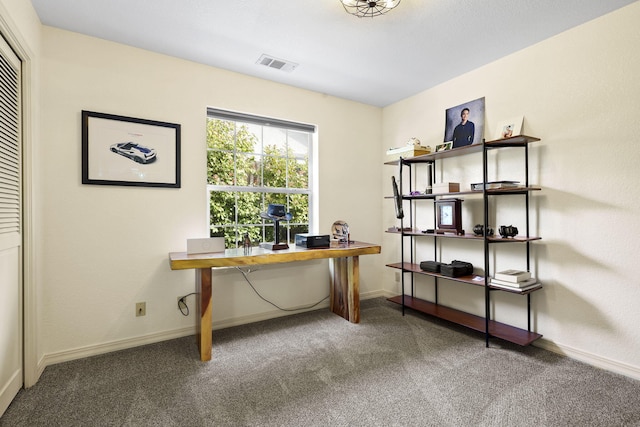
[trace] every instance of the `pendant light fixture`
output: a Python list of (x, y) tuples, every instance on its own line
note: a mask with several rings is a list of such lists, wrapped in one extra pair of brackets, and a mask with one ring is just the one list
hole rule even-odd
[(363, 0), (340, 0), (346, 12), (359, 17), (375, 17), (386, 13), (397, 6), (401, 0), (369, 0), (371, 1)]

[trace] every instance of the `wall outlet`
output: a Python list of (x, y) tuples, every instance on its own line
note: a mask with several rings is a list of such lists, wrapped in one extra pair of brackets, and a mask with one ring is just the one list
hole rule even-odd
[(145, 316), (146, 314), (146, 302), (138, 302), (140, 303), (136, 303), (135, 310), (136, 308), (136, 317)]
[(398, 283), (401, 281), (401, 273), (399, 272), (395, 272), (395, 282)]

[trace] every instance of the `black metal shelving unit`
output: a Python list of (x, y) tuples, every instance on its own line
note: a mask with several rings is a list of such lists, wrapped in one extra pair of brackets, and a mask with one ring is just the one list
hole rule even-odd
[[(529, 144), (540, 140), (537, 138), (523, 135), (476, 144), (455, 149), (387, 162), (385, 164), (398, 166), (399, 179), (398, 181), (400, 197), (410, 203), (421, 200), (436, 200), (440, 198), (481, 195), (483, 202), (484, 232), (482, 236), (467, 233), (463, 235), (449, 234), (425, 233), (414, 228), (415, 221), (413, 205), (408, 211), (410, 217), (400, 219), (400, 226), (398, 230), (388, 232), (400, 234), (401, 244), (401, 262), (386, 265), (389, 267), (401, 270), (401, 294), (388, 299), (401, 305), (403, 315), (408, 308), (464, 326), (483, 333), (487, 347), (491, 336), (521, 345), (528, 345), (543, 335), (531, 331), (531, 294), (541, 289), (542, 285), (524, 290), (496, 288), (490, 285), (491, 272), (490, 265), (490, 247), (495, 244), (526, 244), (526, 269), (530, 271), (531, 253), (530, 244), (541, 238), (530, 235), (530, 196), (533, 191), (539, 191), (540, 187), (530, 186), (529, 179)], [(454, 278), (424, 271), (416, 263), (413, 239), (419, 236), (428, 236), (434, 239), (434, 261), (438, 258), (438, 239), (461, 239), (482, 241), (484, 254), (484, 274), (459, 277)], [(482, 152), (483, 191), (463, 191), (454, 193), (434, 194), (412, 194), (413, 164), (429, 164), (428, 179), (430, 183), (434, 181), (437, 161), (447, 158)], [(489, 216), (489, 201), (491, 197), (520, 195), (525, 197), (526, 225), (525, 234), (509, 238), (487, 235)], [(521, 147), (524, 151), (525, 181), (523, 186), (512, 188), (488, 189), (486, 185), (488, 181), (488, 151), (506, 147)], [(440, 305), (438, 301), (438, 284), (440, 280), (484, 287), (485, 317), (478, 316)], [(496, 291), (513, 293), (526, 296), (527, 312), (527, 330), (491, 320), (491, 293)], [(426, 275), (434, 278), (434, 301), (427, 301), (415, 297), (415, 275)], [(410, 295), (406, 294), (405, 275), (410, 277)], [(404, 167), (408, 167), (408, 186), (403, 183)], [(407, 257), (405, 243), (406, 238), (411, 239)]]

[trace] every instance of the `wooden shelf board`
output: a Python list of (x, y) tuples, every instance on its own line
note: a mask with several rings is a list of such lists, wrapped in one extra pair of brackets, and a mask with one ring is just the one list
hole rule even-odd
[[(422, 230), (413, 229), (409, 230), (404, 230), (404, 236), (428, 236), (442, 238), (449, 238), (466, 239), (483, 241), (483, 236), (477, 236), (474, 234), (467, 233), (463, 235), (459, 235), (452, 233), (445, 233), (441, 234), (435, 233), (423, 233)], [(490, 243), (523, 243), (530, 241), (541, 240), (541, 237), (533, 236), (525, 237), (527, 236), (516, 236), (512, 238), (503, 238), (499, 236), (490, 236), (488, 239)], [(386, 230), (387, 233), (396, 234), (401, 234), (399, 230)]]
[[(463, 191), (447, 193), (417, 194), (409, 194), (402, 195), (402, 200), (426, 200), (435, 199), (441, 197), (454, 197), (468, 195), (477, 195), (482, 196), (483, 192), (482, 190), (466, 190), (468, 191)], [(490, 189), (486, 191), (490, 195), (524, 194), (533, 191), (540, 191), (542, 187), (537, 187), (531, 186), (527, 187), (521, 186), (521, 187)], [(394, 199), (394, 196), (385, 196), (383, 198)]]
[[(413, 310), (464, 326), (473, 330), (484, 333), (486, 325), (483, 317), (477, 316), (444, 306), (406, 295), (404, 297), (404, 306)], [(489, 334), (494, 337), (520, 345), (525, 346), (542, 337), (542, 335), (491, 320), (489, 322)], [(388, 301), (402, 305), (403, 296), (399, 295), (394, 297), (388, 298)]]
[[(474, 153), (482, 151), (483, 143), (479, 143), (444, 151), (436, 152), (414, 157), (403, 158), (403, 162), (406, 164), (415, 163), (422, 163), (431, 162), (438, 159), (453, 157)], [(489, 149), (503, 147), (522, 147), (530, 143), (540, 141), (539, 138), (523, 135), (507, 138), (489, 141), (487, 141), (483, 144)], [(385, 162), (386, 165), (398, 165), (400, 160), (398, 159), (391, 161)]]
[(395, 263), (391, 264), (388, 264), (385, 266), (393, 268), (401, 269), (404, 271), (420, 274), (426, 275), (443, 279), (479, 286), (485, 286), (485, 281), (484, 276), (475, 275), (471, 275), (456, 277), (451, 277), (436, 273), (433, 273), (422, 270), (418, 264), (406, 263)]
[[(469, 284), (477, 286), (485, 286), (485, 280), (484, 276), (478, 275), (473, 275), (457, 277), (452, 277), (426, 271), (422, 270), (418, 264), (404, 263), (393, 263), (385, 265), (391, 268), (402, 269), (407, 272), (425, 275)], [(497, 287), (489, 286), (491, 290), (500, 291), (525, 295), (541, 289), (544, 285), (540, 284), (538, 286), (527, 289), (523, 291), (516, 288), (512, 289), (507, 289), (503, 287)]]

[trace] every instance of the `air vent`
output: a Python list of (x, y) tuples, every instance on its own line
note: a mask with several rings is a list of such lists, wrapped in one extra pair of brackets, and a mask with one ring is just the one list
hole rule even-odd
[(284, 60), (273, 57), (269, 55), (263, 54), (256, 62), (256, 64), (264, 65), (265, 66), (287, 72), (292, 72), (299, 64)]

